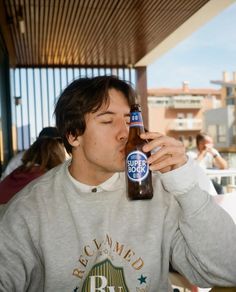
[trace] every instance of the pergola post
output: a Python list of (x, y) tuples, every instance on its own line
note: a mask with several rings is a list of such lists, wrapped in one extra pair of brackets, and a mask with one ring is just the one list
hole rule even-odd
[(138, 95), (139, 99), (139, 103), (141, 104), (143, 119), (144, 125), (147, 130), (148, 128), (148, 109), (147, 90), (147, 73), (146, 66), (141, 66), (143, 67), (136, 67), (135, 69), (136, 75), (136, 88)]

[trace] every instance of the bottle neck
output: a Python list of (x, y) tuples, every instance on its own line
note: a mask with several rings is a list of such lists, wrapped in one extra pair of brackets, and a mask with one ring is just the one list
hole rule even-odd
[(145, 131), (143, 123), (142, 115), (140, 111), (132, 111), (130, 117), (130, 132), (132, 133), (136, 133), (140, 134), (144, 132), (145, 132)]
[(140, 127), (144, 128), (143, 122), (142, 115), (140, 111), (132, 111), (130, 117), (130, 128), (135, 127)]

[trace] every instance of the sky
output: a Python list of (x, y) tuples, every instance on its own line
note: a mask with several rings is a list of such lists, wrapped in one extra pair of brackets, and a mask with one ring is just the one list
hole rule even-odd
[(223, 71), (228, 71), (232, 77), (232, 71), (236, 71), (236, 3), (234, 3), (197, 30), (188, 37), (157, 60), (147, 68), (147, 76), (148, 88), (168, 87), (173, 88), (181, 88), (183, 81), (189, 81), (189, 88), (213, 88), (217, 89), (220, 87), (209, 82), (212, 80), (222, 80)]

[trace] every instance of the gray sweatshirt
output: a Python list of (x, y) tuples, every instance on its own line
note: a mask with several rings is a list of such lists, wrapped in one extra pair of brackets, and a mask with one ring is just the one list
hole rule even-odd
[(145, 201), (129, 201), (126, 196), (125, 178), (123, 173), (116, 174), (98, 187), (84, 185), (74, 180), (68, 172), (68, 162), (50, 171), (45, 175), (31, 183), (14, 198), (3, 211), (0, 223), (0, 291), (8, 292), (17, 291), (53, 292), (58, 291), (125, 292), (161, 292), (169, 291), (170, 287), (168, 279), (169, 263), (194, 284), (201, 287), (218, 286), (236, 286), (236, 227), (229, 215), (220, 207), (213, 202), (212, 197), (199, 186), (198, 179), (199, 166), (190, 159), (185, 166), (164, 174), (153, 173), (154, 199)]

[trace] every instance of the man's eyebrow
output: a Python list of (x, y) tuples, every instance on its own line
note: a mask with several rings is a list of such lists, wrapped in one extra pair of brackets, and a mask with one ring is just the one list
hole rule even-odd
[(105, 112), (101, 112), (96, 115), (98, 117), (106, 115), (114, 115), (115, 113), (111, 111), (103, 111)]
[[(98, 117), (106, 115), (114, 115), (117, 113), (110, 111), (103, 111), (105, 112), (98, 113), (96, 116)], [(130, 117), (130, 113), (127, 113), (123, 115), (126, 117)]]

